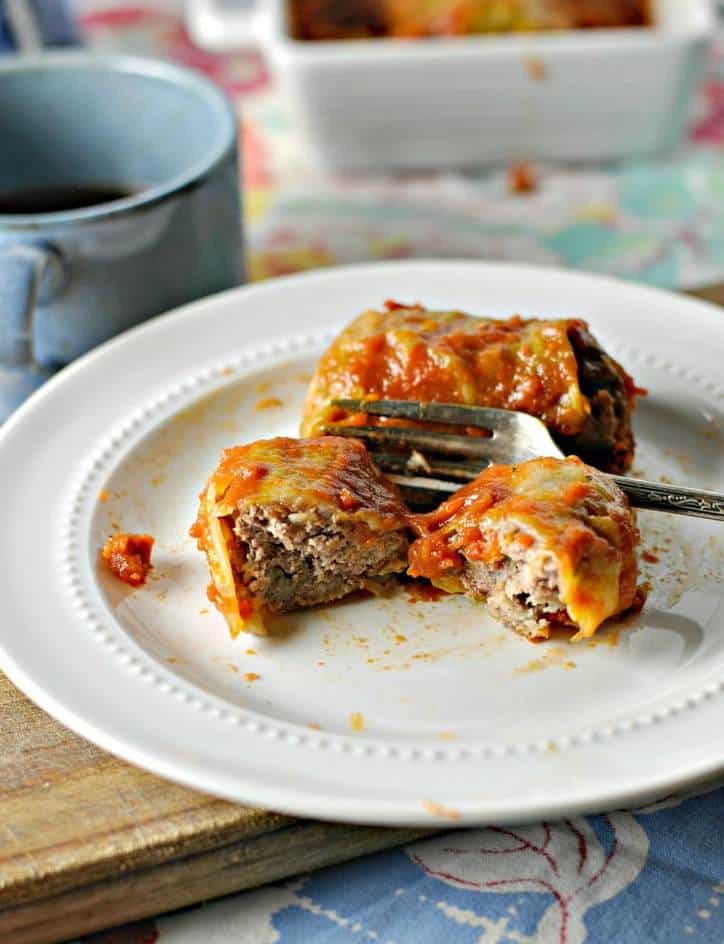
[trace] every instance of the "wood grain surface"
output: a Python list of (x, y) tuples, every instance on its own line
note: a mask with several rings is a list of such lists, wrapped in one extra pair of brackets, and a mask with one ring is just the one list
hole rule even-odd
[(0, 941), (15, 944), (46, 944), (166, 911), (403, 843), (426, 833), (419, 831), (356, 827), (299, 820), (218, 800), (173, 784), (120, 761), (64, 728), (35, 706), (0, 673)]
[(724, 306), (724, 282), (721, 282), (690, 289), (683, 293), (692, 297), (707, 301), (719, 306)]

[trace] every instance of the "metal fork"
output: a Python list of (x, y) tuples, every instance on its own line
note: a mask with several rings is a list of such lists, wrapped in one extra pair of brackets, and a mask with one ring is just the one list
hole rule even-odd
[[(338, 399), (333, 401), (333, 405), (354, 413), (473, 428), (486, 431), (489, 435), (464, 435), (408, 427), (330, 424), (325, 427), (325, 433), (361, 439), (371, 447), (374, 460), (416, 503), (426, 504), (432, 499), (440, 500), (475, 478), (492, 463), (515, 464), (538, 457), (564, 457), (542, 421), (528, 414), (500, 409), (436, 403), (423, 404), (415, 401)], [(663, 484), (619, 475), (610, 475), (635, 507), (724, 521), (724, 494)], [(394, 450), (385, 452), (385, 446)]]

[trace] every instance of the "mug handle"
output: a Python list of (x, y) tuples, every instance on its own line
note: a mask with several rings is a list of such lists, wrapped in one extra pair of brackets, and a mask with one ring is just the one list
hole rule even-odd
[(197, 45), (215, 52), (221, 52), (244, 46), (262, 42), (267, 16), (263, 8), (269, 0), (250, 0), (247, 9), (234, 11), (224, 10), (218, 0), (186, 0), (186, 23), (189, 34)]
[(35, 364), (34, 335), (35, 310), (39, 299), (46, 300), (56, 292), (62, 277), (62, 266), (60, 254), (52, 246), (16, 244), (5, 247), (0, 245), (0, 364), (17, 366)]

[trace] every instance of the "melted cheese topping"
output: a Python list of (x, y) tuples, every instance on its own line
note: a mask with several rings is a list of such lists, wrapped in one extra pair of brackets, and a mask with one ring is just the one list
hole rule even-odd
[(363, 38), (382, 36), (414, 38), (492, 33), (527, 32), (547, 30), (644, 26), (652, 22), (650, 0), (289, 0), (294, 35), (301, 39), (321, 40)]
[(322, 356), (307, 396), (301, 429), (303, 435), (316, 435), (330, 422), (349, 424), (397, 422), (351, 414), (329, 405), (331, 400), (344, 398), (393, 399), (478, 405), (523, 411), (539, 417), (557, 434), (572, 437), (582, 430), (591, 408), (579, 385), (577, 359), (568, 334), (570, 327), (586, 325), (576, 320), (525, 320), (517, 316), (504, 321), (477, 318), (461, 312), (433, 312), (420, 307), (406, 308), (388, 302), (388, 311), (366, 311), (345, 329)]
[(391, 36), (412, 37), (490, 33), (527, 32), (543, 30), (641, 26), (649, 22), (648, 0), (472, 0), (385, 0), (384, 7), (388, 17)]
[(575, 458), (559, 460), (546, 457), (514, 466), (493, 466), (430, 514), (414, 516), (411, 521), (419, 536), (409, 549), (410, 575), (429, 578), (436, 585), (453, 592), (463, 592), (461, 576), (466, 561), (480, 561), (494, 567), (507, 557), (499, 539), (502, 524), (508, 533), (517, 526), (519, 547), (544, 551), (556, 562), (559, 596), (571, 622), (580, 628), (580, 636), (591, 636), (604, 620), (632, 606), (636, 592), (637, 566), (634, 551), (639, 538), (634, 514), (622, 492), (607, 478)]
[(407, 511), (394, 487), (386, 481), (370, 459), (364, 446), (357, 440), (338, 437), (300, 440), (281, 437), (224, 450), (219, 464), (201, 493), (198, 516), (190, 531), (207, 557), (211, 579), (208, 596), (224, 616), (234, 637), (243, 630), (266, 634), (264, 606), (247, 590), (233, 564), (243, 552), (233, 533), (233, 518), (245, 504), (281, 506), (291, 512), (317, 508), (325, 508), (338, 519), (362, 519), (373, 532), (382, 533), (399, 529), (406, 521)]

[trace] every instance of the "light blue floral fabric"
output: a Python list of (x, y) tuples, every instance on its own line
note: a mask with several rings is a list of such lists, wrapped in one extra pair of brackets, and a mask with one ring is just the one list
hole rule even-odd
[(158, 919), (154, 926), (162, 944), (275, 944), (368, 944), (505, 944), (628, 944), (724, 941), (724, 788), (707, 787), (693, 795), (666, 799), (645, 808), (520, 827), (499, 827), (451, 832), (396, 850), (236, 896), (179, 915)]

